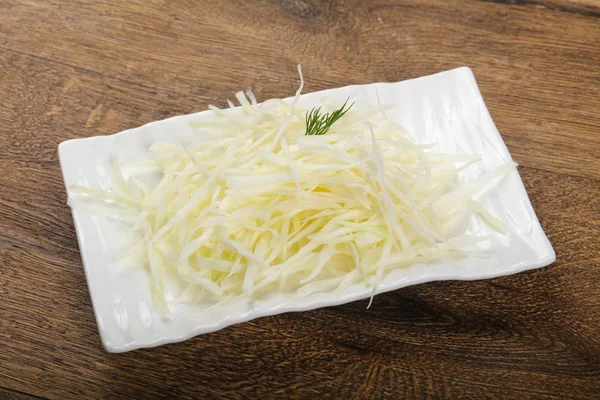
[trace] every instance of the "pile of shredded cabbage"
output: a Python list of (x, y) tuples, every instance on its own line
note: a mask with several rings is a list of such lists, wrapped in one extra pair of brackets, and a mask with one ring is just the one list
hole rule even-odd
[(472, 182), (458, 183), (459, 166), (478, 159), (476, 155), (448, 155), (430, 152), (432, 145), (413, 144), (406, 130), (390, 121), (381, 105), (361, 110), (355, 106), (323, 136), (305, 136), (305, 116), (309, 110), (296, 106), (304, 83), (300, 69), (301, 84), (293, 101), (269, 100), (259, 105), (251, 92), (235, 94), (241, 106), (223, 110), (210, 106), (215, 116), (191, 123), (195, 136), (179, 144), (155, 143), (150, 148), (155, 158), (141, 162), (159, 169), (161, 177), (157, 184), (150, 185), (134, 175), (126, 180), (115, 157), (115, 179), (109, 190), (77, 186), (76, 194), (111, 206), (117, 218), (130, 224), (141, 238), (130, 254), (149, 269), (155, 302), (166, 305), (164, 281), (167, 275), (174, 274), (186, 284), (174, 302), (210, 301), (217, 305), (242, 297), (254, 297), (274, 291), (296, 292), (299, 297), (321, 291), (340, 291), (362, 281), (375, 291), (386, 271), (437, 258), (471, 256), (463, 248), (487, 238), (465, 234), (465, 221), (474, 211), (499, 232), (504, 232), (503, 224), (483, 209), (472, 197), (488, 183), (504, 176), (517, 165), (510, 162)]

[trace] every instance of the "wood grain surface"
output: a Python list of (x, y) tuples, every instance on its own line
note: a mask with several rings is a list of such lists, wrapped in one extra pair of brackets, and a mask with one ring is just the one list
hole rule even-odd
[[(53, 398), (312, 398), (600, 399), (600, 0), (512, 0), (500, 1), (393, 0), (349, 1), (285, 0), (274, 1), (108, 0), (0, 0), (0, 399)], [(519, 169), (537, 214), (556, 251), (558, 260), (547, 268), (485, 281), (428, 283), (380, 295), (368, 311), (364, 301), (308, 312), (266, 317), (180, 343), (117, 355), (106, 353), (101, 347), (57, 159), (57, 144), (66, 139), (108, 134), (170, 116), (202, 110), (210, 103), (220, 105), (238, 89), (250, 87), (263, 99), (290, 95), (297, 87), (295, 64), (302, 63), (309, 92), (356, 83), (403, 80), (465, 65), (472, 67), (488, 107)]]

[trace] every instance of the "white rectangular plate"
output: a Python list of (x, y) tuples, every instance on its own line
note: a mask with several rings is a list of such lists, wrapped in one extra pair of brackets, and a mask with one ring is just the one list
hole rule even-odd
[[(345, 303), (370, 297), (370, 289), (361, 283), (351, 287), (340, 295), (329, 292), (316, 293), (301, 299), (293, 294), (278, 293), (263, 299), (252, 301), (245, 300), (203, 313), (202, 305), (179, 305), (174, 307), (172, 317), (166, 320), (153, 309), (148, 276), (141, 268), (115, 269), (115, 256), (129, 240), (130, 233), (120, 224), (79, 210), (75, 207), (72, 212), (89, 289), (103, 345), (109, 352), (121, 352), (180, 341), (258, 317), (292, 311), (302, 311)], [(377, 104), (400, 105), (388, 112), (396, 122), (404, 126), (418, 143), (437, 143), (437, 150), (449, 153), (477, 153), (484, 159), (465, 170), (462, 178), (468, 179), (476, 177), (511, 159), (510, 155), (486, 108), (470, 68), (460, 68), (433, 75), (397, 83), (379, 83), (334, 89), (302, 95), (300, 103), (306, 106), (317, 104), (324, 96), (342, 102), (349, 96), (359, 96), (355, 107)], [(480, 246), (490, 257), (435, 261), (390, 271), (379, 286), (377, 294), (407, 286), (435, 280), (469, 280), (491, 278), (545, 266), (555, 261), (555, 254), (536, 217), (516, 169), (485, 197), (484, 206), (507, 225), (508, 233), (504, 235), (497, 234), (473, 216), (470, 232), (493, 235), (493, 239)], [(188, 121), (212, 115), (210, 110), (196, 114), (179, 116), (107, 136), (70, 140), (59, 144), (59, 156), (67, 192), (70, 196), (71, 185), (80, 184), (96, 187), (108, 187), (113, 158), (116, 154), (122, 161), (148, 156), (148, 148), (153, 141), (179, 142), (182, 136), (189, 135)]]

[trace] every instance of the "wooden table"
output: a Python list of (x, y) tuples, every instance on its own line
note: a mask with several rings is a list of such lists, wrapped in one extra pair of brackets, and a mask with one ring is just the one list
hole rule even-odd
[[(0, 398), (287, 398), (523, 398), (600, 399), (600, 1), (591, 0), (448, 1), (444, 0), (368, 1), (211, 1), (1, 0), (0, 5), (0, 383)], [(539, 218), (556, 251), (558, 260), (548, 268), (486, 281), (428, 283), (381, 295), (369, 311), (364, 301), (326, 309), (264, 318), (180, 343), (118, 355), (105, 353), (100, 343), (57, 159), (57, 143), (67, 139), (108, 134), (170, 116), (202, 110), (210, 103), (220, 105), (238, 89), (250, 87), (263, 99), (290, 95), (297, 87), (296, 63), (303, 63), (307, 92), (351, 84), (403, 80), (465, 65), (472, 67), (492, 115), (515, 160)]]

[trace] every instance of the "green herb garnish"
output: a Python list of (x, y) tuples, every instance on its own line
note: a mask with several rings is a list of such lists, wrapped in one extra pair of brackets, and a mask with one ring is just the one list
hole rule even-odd
[(354, 102), (346, 108), (349, 99), (348, 98), (342, 107), (330, 113), (320, 114), (321, 107), (312, 109), (306, 116), (306, 135), (322, 135), (326, 134), (334, 123), (348, 112), (354, 104)]

